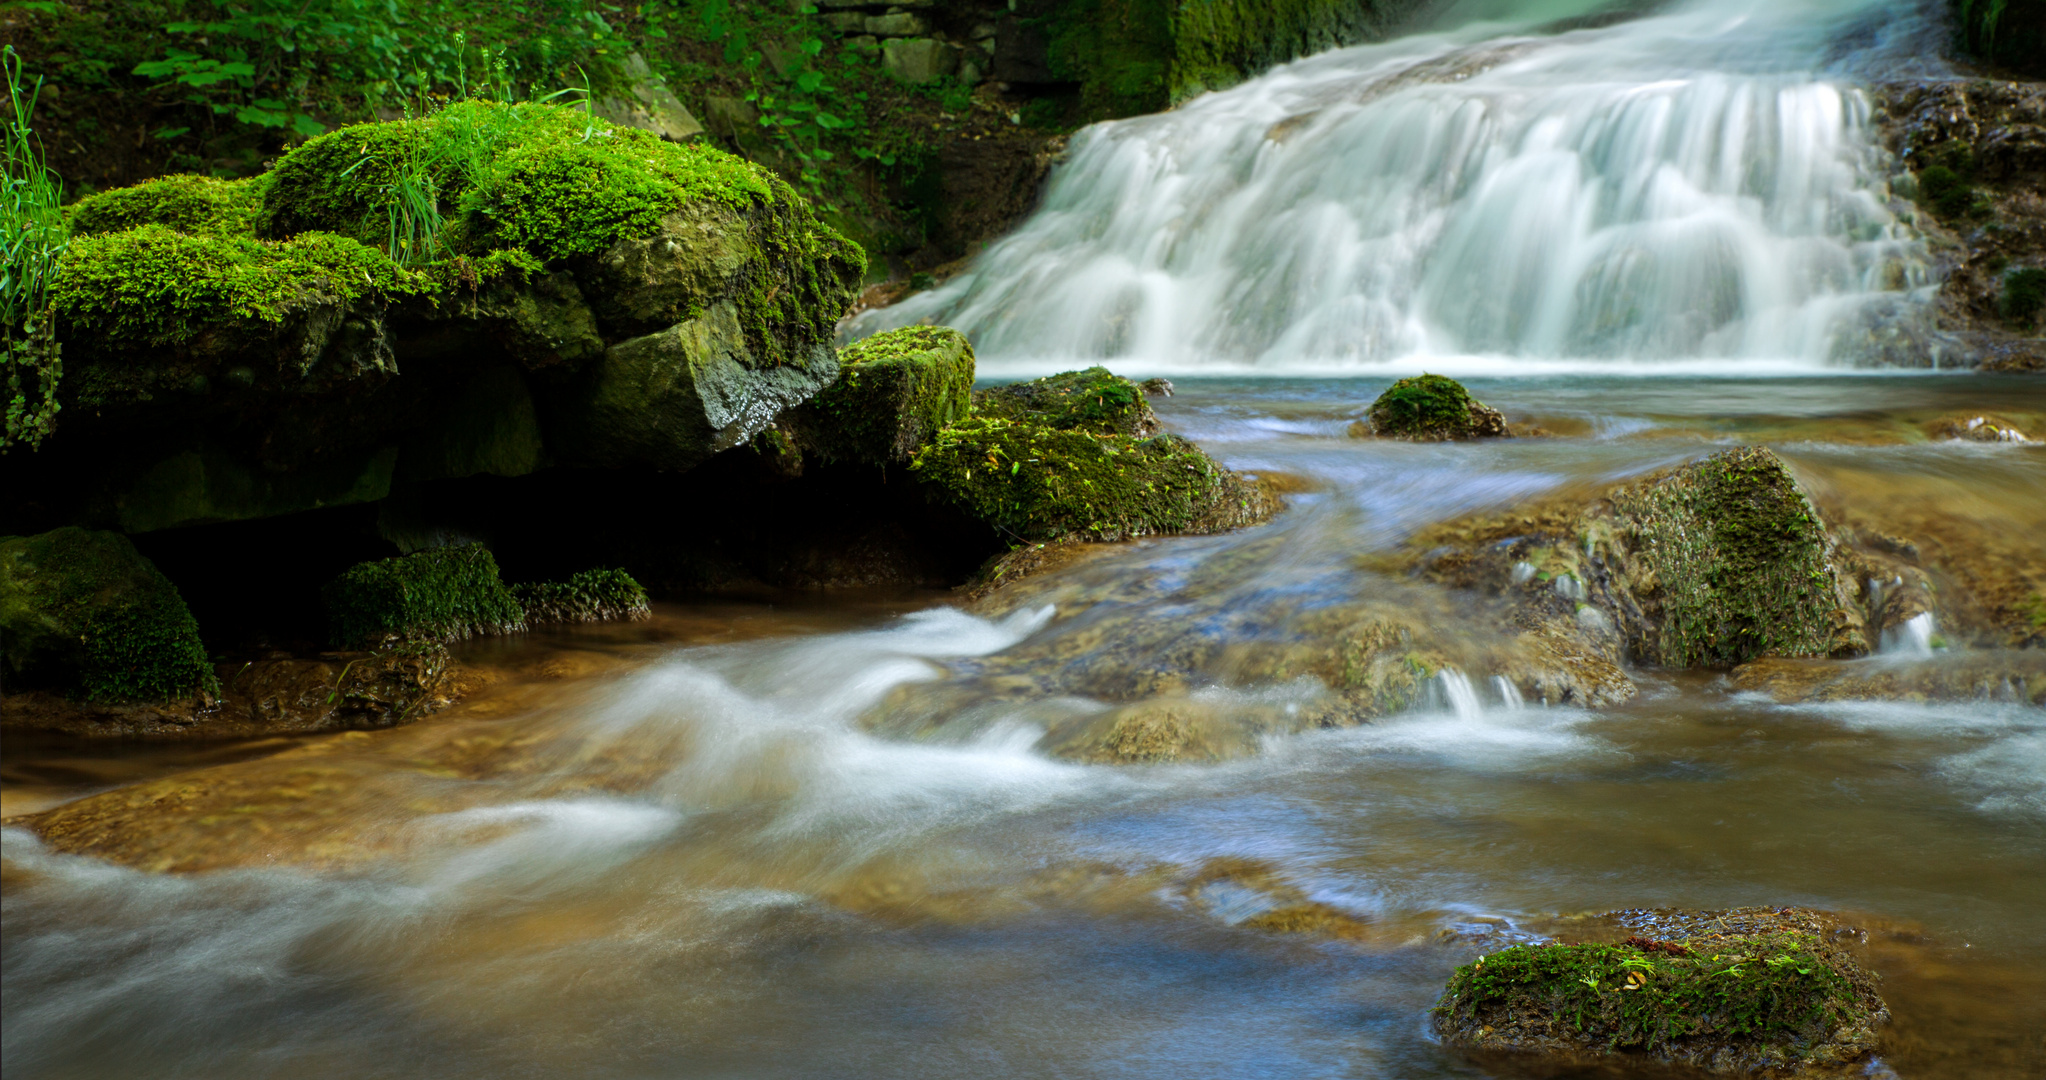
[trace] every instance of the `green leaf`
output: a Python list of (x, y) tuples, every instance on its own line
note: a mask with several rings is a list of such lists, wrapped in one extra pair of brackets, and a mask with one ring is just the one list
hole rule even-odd
[(305, 137), (309, 138), (324, 134), (327, 130), (327, 126), (311, 116), (300, 113), (293, 116), (291, 126), (294, 132)]

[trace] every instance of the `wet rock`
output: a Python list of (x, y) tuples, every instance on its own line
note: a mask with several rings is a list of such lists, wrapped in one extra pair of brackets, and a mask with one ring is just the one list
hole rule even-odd
[(1889, 657), (1851, 661), (1838, 661), (1767, 658), (1744, 664), (1731, 671), (1734, 686), (1741, 691), (1765, 693), (1781, 703), (1864, 700), (1887, 701), (1998, 701), (2046, 705), (2046, 655), (2037, 650), (1986, 650), (1920, 659)]
[(323, 654), (319, 659), (269, 659), (214, 667), (220, 688), (219, 695), (146, 704), (112, 704), (72, 701), (53, 694), (33, 691), (4, 699), (5, 726), (12, 729), (54, 731), (81, 738), (156, 742), (240, 739), (277, 735), (383, 728), (412, 723), (451, 705), (461, 697), (462, 681), (442, 645), (417, 642), (374, 651)]
[(1936, 318), (1936, 337), (1907, 358), (1891, 355), (1888, 359), (1923, 365), (1958, 360), (2000, 370), (2039, 370), (2046, 365), (2046, 305), (2038, 299), (2039, 283), (2046, 280), (2046, 108), (2046, 85), (1996, 80), (1943, 80), (1888, 83), (1876, 87), (1876, 122), (1884, 140), (1907, 171), (1892, 187), (1917, 205), (1893, 201), (1893, 209), (1926, 236), (1937, 261), (1934, 271), (1940, 282)]
[(449, 642), (473, 637), (517, 632), (527, 628), (525, 611), (499, 577), (496, 561), (481, 543), (421, 551), (409, 555), (356, 565), (322, 591), (334, 641), (346, 647), (390, 639)]
[(2032, 441), (2018, 424), (2003, 418), (1985, 414), (1947, 416), (1926, 425), (1926, 433), (1934, 439), (1954, 439), (1977, 442), (2025, 443)]
[(1868, 652), (1865, 614), (1838, 543), (1783, 462), (1767, 450), (1748, 446), (1609, 488), (1594, 496), (1563, 497), (1532, 506), (1450, 522), (1424, 530), (1410, 543), (1412, 564), (1429, 579), (1509, 597), (1519, 625), (1550, 627), (1550, 637), (1572, 641), (1595, 655), (1666, 667), (1729, 667), (1760, 656), (1850, 656)]
[(906, 83), (923, 84), (935, 82), (953, 73), (958, 67), (960, 59), (959, 49), (944, 42), (929, 38), (899, 38), (884, 41), (881, 46), (883, 67), (889, 74)]
[(524, 621), (528, 626), (642, 620), (650, 617), (651, 609), (645, 589), (625, 571), (613, 568), (582, 571), (561, 582), (526, 583), (512, 586), (509, 593), (522, 610)]
[(194, 620), (175, 586), (122, 535), (68, 527), (35, 536), (0, 538), (0, 674), (11, 688), (41, 686), (98, 703), (156, 702), (189, 699), (205, 702), (219, 690)]
[(1418, 441), (1454, 441), (1510, 435), (1503, 414), (1474, 400), (1460, 383), (1443, 376), (1425, 375), (1398, 380), (1374, 401), (1366, 419), (1351, 424), (1352, 436), (1394, 438)]
[(976, 359), (965, 335), (946, 327), (912, 326), (873, 335), (841, 350), (839, 379), (786, 418), (804, 452), (827, 461), (848, 461), (877, 466), (908, 462), (912, 454), (946, 426), (966, 417), (971, 406)]
[(1431, 1017), (1444, 1041), (1481, 1063), (1549, 1075), (1596, 1069), (1679, 1071), (1680, 1075), (1796, 1077), (1857, 1076), (1874, 1067), (1878, 1033), (1890, 1018), (1875, 976), (1862, 967), (1852, 948), (1859, 936), (1825, 913), (1801, 909), (1750, 908), (1716, 912), (1618, 912), (1604, 918), (1629, 932), (1626, 940), (1520, 945), (1491, 953), (1457, 969)]

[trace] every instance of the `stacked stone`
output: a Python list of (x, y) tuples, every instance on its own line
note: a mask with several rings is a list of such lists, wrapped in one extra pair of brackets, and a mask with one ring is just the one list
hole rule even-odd
[(879, 50), (884, 68), (898, 80), (921, 85), (953, 76), (963, 86), (972, 87), (984, 80), (994, 53), (997, 28), (993, 22), (976, 23), (962, 39), (934, 25), (926, 15), (938, 0), (901, 0), (895, 3), (877, 3), (872, 0), (820, 0), (821, 19), (856, 46)]

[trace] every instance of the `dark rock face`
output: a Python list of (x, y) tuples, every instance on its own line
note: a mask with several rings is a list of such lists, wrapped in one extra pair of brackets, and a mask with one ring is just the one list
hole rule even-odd
[(1937, 325), (1958, 358), (2005, 370), (2039, 370), (2046, 365), (2046, 240), (2046, 85), (1982, 80), (1886, 84), (1876, 89), (1877, 121), (1885, 141), (1911, 175), (1897, 189), (1915, 198), (1918, 208), (1904, 211), (1931, 241), (1944, 279), (1938, 296)]
[(1536, 1075), (1576, 1075), (1584, 1069), (1651, 1069), (1682, 1075), (1800, 1077), (1864, 1075), (1875, 1055), (1878, 1031), (1890, 1018), (1873, 975), (1863, 968), (1851, 950), (1859, 935), (1827, 913), (1792, 908), (1746, 908), (1720, 912), (1620, 911), (1605, 918), (1631, 934), (1623, 941), (1523, 945), (1490, 954), (1456, 970), (1432, 1016), (1445, 1041), (1477, 1060)]

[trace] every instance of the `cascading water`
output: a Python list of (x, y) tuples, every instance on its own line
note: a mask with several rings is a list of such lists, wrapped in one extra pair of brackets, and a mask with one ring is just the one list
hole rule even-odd
[(1877, 338), (1922, 343), (1928, 277), (1920, 243), (1889, 209), (1882, 156), (1870, 143), (1868, 98), (1848, 80), (1870, 67), (1888, 70), (1925, 23), (1919, 11), (1882, 0), (1760, 5), (1747, 0), (1700, 0), (1652, 18), (1559, 34), (1504, 34), (1497, 24), (1324, 54), (1166, 114), (1098, 126), (1081, 133), (1035, 216), (947, 286), (861, 318), (856, 335), (927, 320), (965, 329), (992, 370), (1034, 370), (1099, 359), (1164, 371), (1294, 373), (1400, 360), (1450, 372), (1582, 364), (1756, 361), (1775, 367), (1880, 361)]

